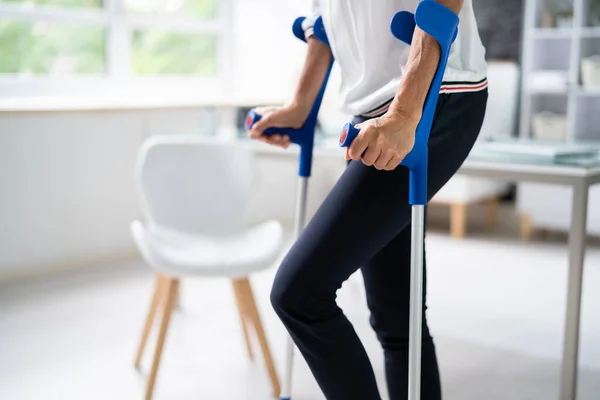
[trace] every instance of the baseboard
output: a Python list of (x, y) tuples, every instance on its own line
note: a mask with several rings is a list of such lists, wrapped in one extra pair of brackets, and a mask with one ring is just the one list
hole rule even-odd
[(88, 268), (98, 267), (99, 265), (140, 258), (139, 250), (134, 246), (130, 246), (106, 253), (101, 253), (89, 255), (82, 257), (76, 257), (58, 262), (26, 266), (0, 271), (0, 284), (9, 284), (34, 279), (38, 279), (45, 276), (49, 276), (81, 270)]

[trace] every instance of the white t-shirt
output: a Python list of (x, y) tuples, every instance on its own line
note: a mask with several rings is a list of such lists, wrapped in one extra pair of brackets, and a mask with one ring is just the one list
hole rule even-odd
[[(302, 23), (306, 37), (312, 36), (314, 21), (321, 15), (333, 55), (341, 70), (341, 86), (340, 91), (341, 111), (348, 114), (369, 116), (381, 114), (385, 110), (396, 93), (408, 58), (410, 47), (393, 36), (390, 30), (390, 23), (394, 14), (399, 11), (409, 11), (414, 13), (421, 0), (313, 0), (313, 13)], [(485, 52), (479, 36), (471, 0), (464, 0), (459, 17), (459, 31), (450, 53), (441, 90), (441, 93), (473, 91), (482, 90), (487, 86)]]

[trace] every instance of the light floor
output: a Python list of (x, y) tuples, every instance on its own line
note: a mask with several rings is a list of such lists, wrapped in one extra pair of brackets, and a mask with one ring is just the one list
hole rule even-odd
[[(475, 232), (463, 241), (455, 240), (438, 231), (428, 234), (429, 319), (439, 351), (445, 400), (557, 400), (566, 282), (566, 244), (560, 239), (523, 243), (510, 236)], [(145, 360), (143, 373), (136, 372), (131, 364), (152, 290), (152, 274), (140, 261), (132, 261), (48, 279), (0, 288), (0, 400), (117, 400), (142, 399), (149, 358)], [(155, 400), (243, 400), (269, 399), (271, 391), (260, 356), (253, 363), (246, 357), (230, 283), (225, 280), (185, 280), (182, 287), (182, 310), (175, 314), (168, 337), (155, 393)], [(580, 355), (579, 400), (600, 400), (600, 248), (596, 245), (589, 248), (586, 262)], [(355, 275), (340, 291), (339, 301), (364, 341), (384, 393), (382, 354), (370, 329), (359, 276)], [(283, 365), (284, 332), (267, 301), (274, 268), (252, 277), (254, 288), (279, 370)], [(323, 399), (302, 359), (297, 357), (293, 396), (298, 400)]]

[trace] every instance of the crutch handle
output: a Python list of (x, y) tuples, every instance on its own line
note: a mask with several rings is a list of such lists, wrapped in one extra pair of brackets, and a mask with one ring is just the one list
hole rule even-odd
[[(431, 84), (423, 109), (421, 119), (416, 129), (414, 146), (400, 164), (410, 169), (410, 187), (409, 202), (413, 205), (423, 205), (427, 203), (427, 187), (428, 141), (439, 94), (451, 47), (458, 33), (459, 17), (451, 10), (433, 0), (423, 0), (418, 5), (414, 14), (404, 11), (396, 13), (392, 19), (390, 26), (392, 34), (398, 39), (410, 45), (412, 40), (414, 30), (416, 26), (435, 38), (440, 45), (441, 53), (439, 64)], [(340, 146), (348, 148), (354, 138), (359, 134), (359, 130), (350, 124), (346, 124), (340, 137)]]
[[(308, 116), (302, 127), (297, 129), (291, 128), (267, 128), (263, 133), (268, 136), (277, 133), (287, 135), (290, 137), (291, 142), (300, 146), (299, 173), (300, 177), (308, 177), (311, 175), (312, 157), (314, 142), (315, 130), (318, 114), (334, 60), (332, 55), (330, 63), (319, 92), (315, 100)], [(321, 16), (315, 22), (313, 28), (315, 37), (322, 42), (328, 45), (330, 44), (327, 38)], [(246, 130), (250, 130), (254, 124), (260, 120), (261, 116), (253, 109), (247, 113), (244, 125)], [(292, 30), (295, 36), (301, 40), (306, 41), (302, 27), (302, 23), (305, 18), (301, 16), (295, 20)]]
[[(301, 132), (300, 129), (286, 128), (268, 128), (263, 132), (266, 136), (270, 136), (277, 133), (278, 134), (288, 135), (292, 143), (302, 145), (306, 138), (300, 135)], [(246, 130), (250, 130), (253, 126), (256, 123), (262, 119), (262, 116), (253, 109), (248, 112), (244, 125)]]

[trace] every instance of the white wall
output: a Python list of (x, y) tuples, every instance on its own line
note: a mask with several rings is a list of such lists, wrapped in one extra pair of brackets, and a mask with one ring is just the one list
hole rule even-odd
[(0, 241), (0, 271), (26, 269), (74, 262), (127, 250), (130, 246), (126, 222), (137, 215), (137, 207), (133, 186), (133, 168), (136, 152), (143, 138), (163, 130), (164, 126), (175, 121), (182, 127), (197, 127), (202, 125), (200, 113), (181, 110), (161, 111), (62, 113), (31, 113), (0, 115)]

